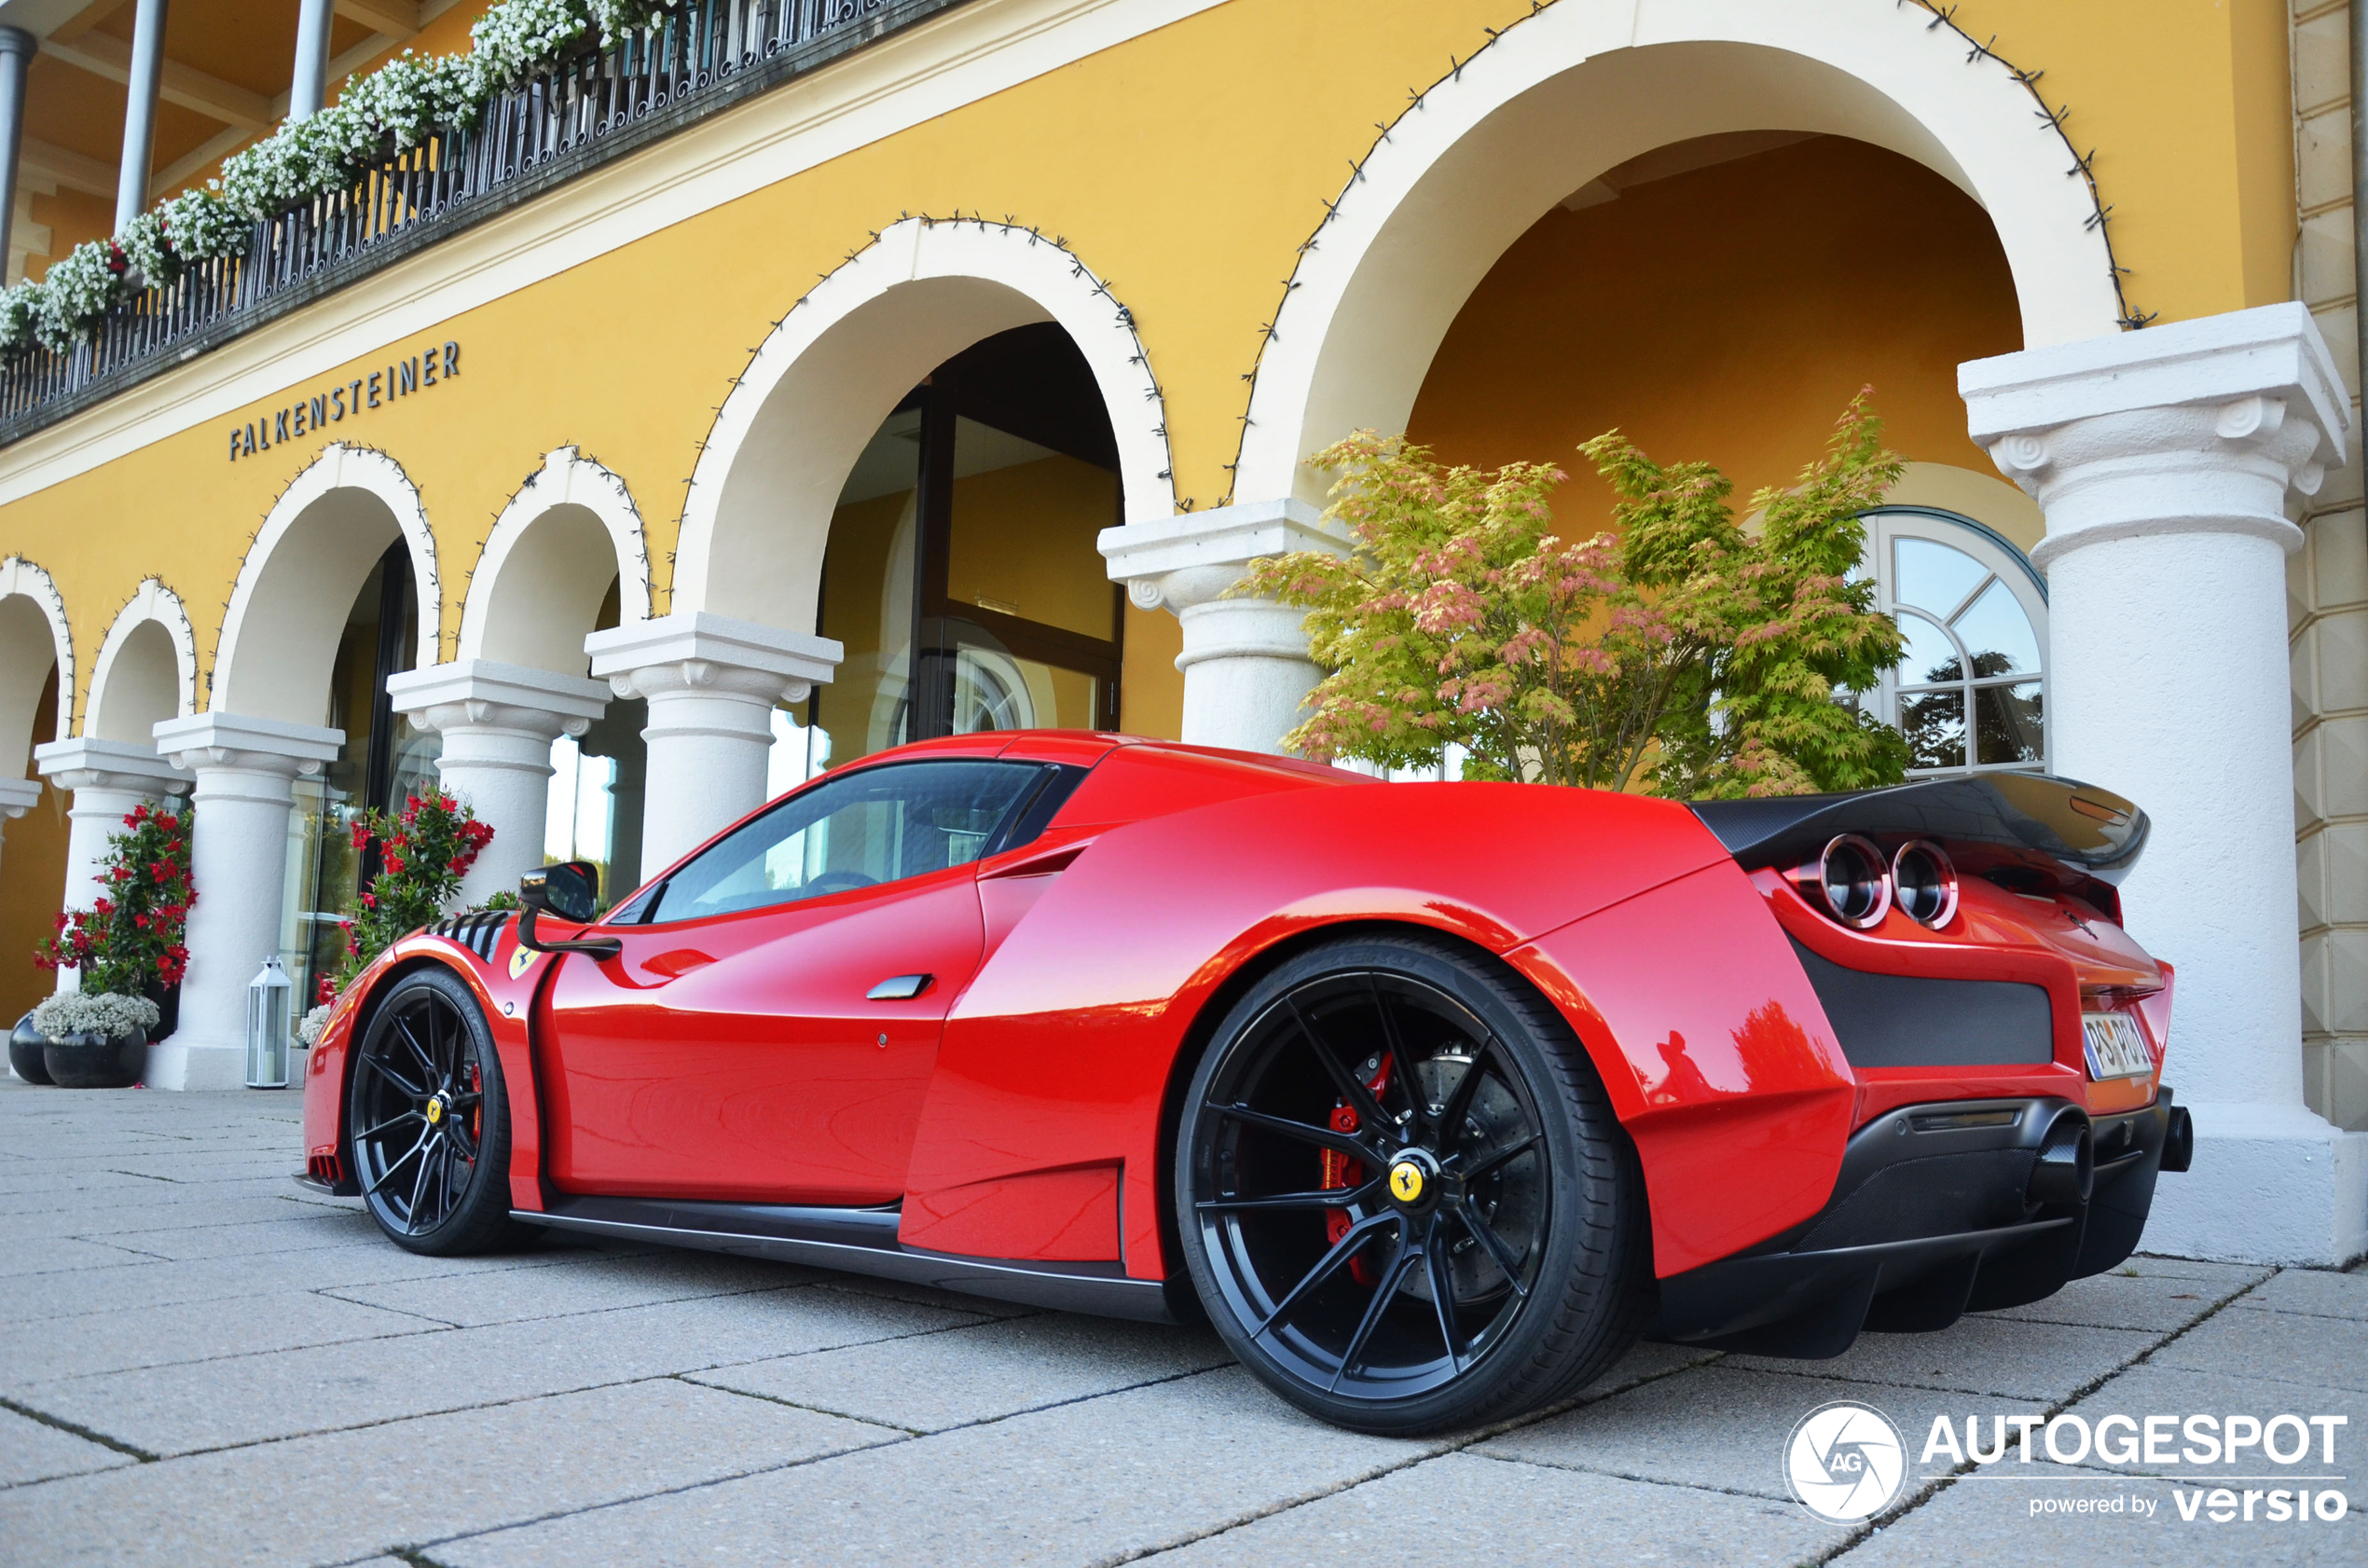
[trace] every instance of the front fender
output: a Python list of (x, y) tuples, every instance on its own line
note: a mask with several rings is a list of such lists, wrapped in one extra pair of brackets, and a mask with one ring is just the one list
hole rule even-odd
[(535, 993), (552, 967), (550, 957), (517, 946), (515, 920), (504, 919), (491, 937), (479, 933), (476, 947), (436, 928), (413, 933), (390, 945), (347, 986), (307, 1065), (305, 1082), (305, 1131), (309, 1162), (317, 1173), (324, 1156), (332, 1159), (340, 1176), (350, 1179), (345, 1119), (355, 1035), (370, 1017), (379, 1000), (402, 975), (425, 964), (435, 964), (461, 978), (475, 997), (492, 1034), (509, 1103), (511, 1139), (509, 1179), (513, 1208), (543, 1209), (541, 1107), (530, 1032)]

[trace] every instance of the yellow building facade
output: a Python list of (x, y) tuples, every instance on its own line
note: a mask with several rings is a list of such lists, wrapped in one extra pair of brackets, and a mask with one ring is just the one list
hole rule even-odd
[[(2292, 1176), (2293, 1257), (2349, 1255), (2366, 1239), (2368, 1016), (2368, 550), (2360, 508), (2347, 7), (2263, 0), (811, 0), (790, 7), (737, 3), (736, 68), (692, 70), (631, 123), (558, 140), (468, 200), (406, 206), (372, 243), (310, 260), (199, 326), (81, 370), (45, 350), (10, 370), (0, 450), (0, 1000), (21, 1011), (52, 983), (22, 956), (88, 887), (102, 828), (144, 793), (196, 792), (200, 898), (176, 1038), (155, 1053), (158, 1084), (234, 1084), (247, 981), (267, 952), (312, 975), (362, 875), (338, 824), (439, 777), (497, 827), (473, 894), (557, 853), (600, 860), (618, 892), (814, 768), (947, 727), (1094, 726), (1273, 750), (1314, 677), (1291, 612), (1226, 592), (1257, 556), (1338, 542), (1309, 453), (1358, 427), (1407, 432), (1454, 461), (1559, 461), (1615, 425), (1659, 459), (1717, 461), (1743, 490), (1790, 480), (1863, 386), (1910, 467), (1875, 534), (1885, 602), (1967, 653), (1982, 615), (2011, 676), (1935, 694), (1902, 672), (1890, 711), (1953, 714), (1918, 759), (1932, 773), (2040, 765), (2096, 778), (2153, 812), (2156, 844), (2128, 891), (2134, 929), (2177, 963), (2199, 1132)], [(74, 62), (138, 47), (135, 6), (62, 7), (63, 43), (35, 35), (13, 265), (32, 278), (106, 224), (103, 158), (127, 89), (76, 83)], [(286, 68), (219, 46), (223, 27), (296, 37), (301, 6), (185, 11), (160, 43), (235, 111)], [(380, 30), (346, 10), (327, 47), (351, 70), (411, 48), (462, 49), (482, 5), (427, 3)], [(149, 171), (200, 181), (242, 137), (168, 93)], [(2164, 1217), (2191, 1249), (2224, 1251), (2225, 1196)], [(1561, 492), (1570, 527), (1597, 527), (1610, 494), (1583, 474)], [(1947, 558), (1961, 596), (1944, 604), (1907, 564)]]

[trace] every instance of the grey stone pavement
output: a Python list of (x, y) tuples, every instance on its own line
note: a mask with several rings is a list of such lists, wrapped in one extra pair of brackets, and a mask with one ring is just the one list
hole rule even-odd
[[(557, 1246), (463, 1261), (417, 1259), (381, 1241), (358, 1207), (296, 1189), (300, 1106), (294, 1094), (71, 1091), (0, 1086), (0, 1562), (10, 1564), (396, 1564), (1091, 1563), (1657, 1563), (2368, 1564), (2368, 1274), (2241, 1268), (2145, 1258), (2032, 1307), (1965, 1320), (1942, 1335), (1866, 1337), (1836, 1362), (1781, 1362), (1643, 1345), (1578, 1401), (1504, 1427), (1425, 1441), (1375, 1440), (1315, 1424), (1261, 1390), (1205, 1330), (1108, 1323), (699, 1253)], [(2058, 1413), (2343, 1415), (2332, 1462), (2270, 1463), (2153, 1465), (1914, 1463), (1939, 1415), (1953, 1421)], [(1833, 1398), (1872, 1404), (1899, 1425), (1912, 1460), (1899, 1499), (1870, 1526), (1825, 1525), (1788, 1495), (1779, 1451), (1804, 1414)], [(2305, 1476), (2347, 1500), (2340, 1520), (2212, 1522), (2199, 1491), (2292, 1486)]]

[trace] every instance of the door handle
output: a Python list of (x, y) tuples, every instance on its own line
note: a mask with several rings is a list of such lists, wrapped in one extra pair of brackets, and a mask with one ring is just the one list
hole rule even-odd
[(879, 982), (867, 992), (867, 999), (881, 1000), (902, 1000), (916, 998), (927, 991), (933, 983), (934, 976), (926, 972), (895, 976)]

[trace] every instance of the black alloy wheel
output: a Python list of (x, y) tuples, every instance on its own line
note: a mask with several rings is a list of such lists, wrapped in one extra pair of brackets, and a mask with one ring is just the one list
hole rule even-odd
[(1237, 1357), (1284, 1397), (1333, 1424), (1378, 1434), (1409, 1435), (1501, 1420), (1578, 1391), (1631, 1347), (1651, 1311), (1651, 1268), (1641, 1174), (1587, 1053), (1560, 1015), (1498, 962), (1439, 940), (1411, 936), (1348, 937), (1284, 962), (1230, 1010), (1194, 1077), (1179, 1117), (1175, 1189), (1185, 1260), (1210, 1317)]
[(350, 1069), (348, 1119), (351, 1161), (367, 1208), (384, 1234), (407, 1250), (440, 1256), (488, 1251), (516, 1239), (518, 1229), (508, 1216), (509, 1123), (503, 1080), (489, 1032), (470, 991), (459, 979), (440, 969), (420, 969), (402, 977), (378, 1005)]

